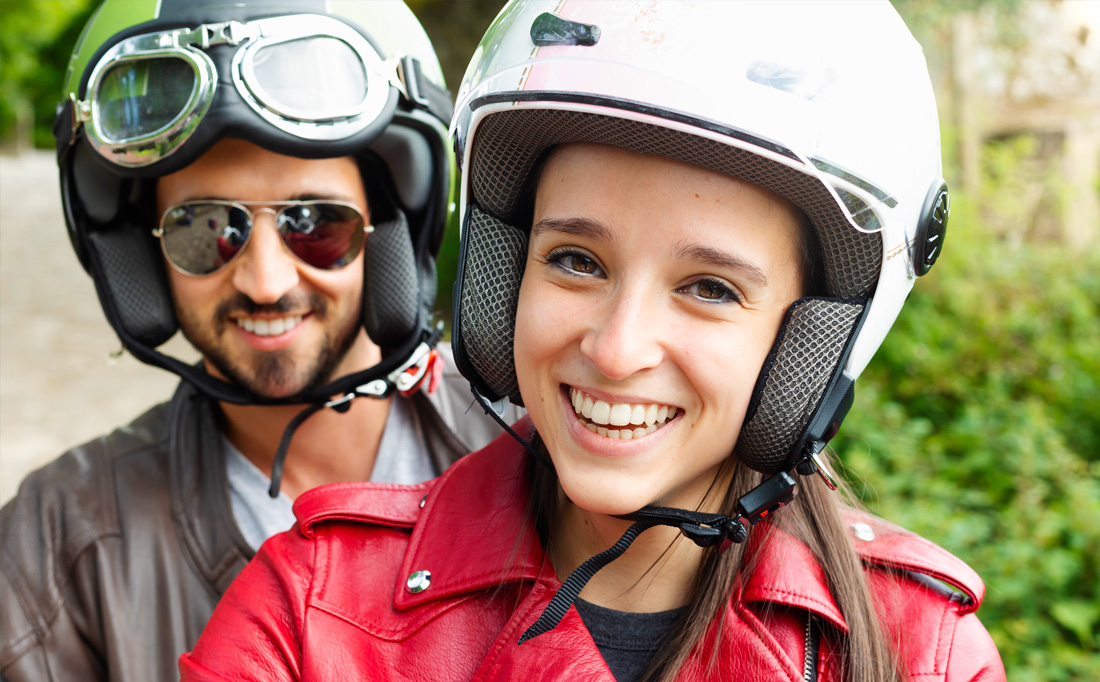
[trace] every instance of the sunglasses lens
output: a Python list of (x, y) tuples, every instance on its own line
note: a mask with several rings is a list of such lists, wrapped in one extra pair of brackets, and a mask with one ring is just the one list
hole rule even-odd
[(153, 134), (169, 126), (185, 112), (197, 83), (196, 75), (191, 65), (181, 59), (168, 57), (126, 61), (111, 67), (104, 75), (95, 95), (97, 110), (97, 128), (100, 135), (111, 143)]
[(364, 240), (364, 220), (360, 212), (351, 206), (322, 202), (308, 202), (285, 208), (279, 216), (278, 228), (290, 250), (302, 261), (313, 267), (321, 269), (336, 269), (344, 267), (357, 257)]
[(172, 207), (165, 215), (162, 222), (164, 252), (174, 265), (185, 272), (196, 275), (209, 274), (221, 268), (240, 252), (247, 240), (251, 226), (248, 214), (241, 208), (224, 204), (196, 202)]
[(347, 43), (332, 37), (317, 36), (273, 44), (259, 49), (253, 58), (253, 72), (257, 81), (250, 85), (261, 92), (267, 103), (302, 120), (323, 120), (356, 109), (364, 100), (367, 90), (367, 77), (362, 60)]

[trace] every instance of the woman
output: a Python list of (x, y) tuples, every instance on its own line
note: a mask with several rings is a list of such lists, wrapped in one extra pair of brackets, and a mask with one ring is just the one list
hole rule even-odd
[(888, 4), (514, 2), (493, 23), (466, 75), (453, 128), (463, 161), (463, 235), (454, 336), (457, 361), (487, 410), (506, 397), (525, 405), (530, 415), (492, 444), (421, 487), (339, 485), (308, 493), (297, 502), (298, 529), (269, 542), (223, 600), (194, 652), (180, 661), (185, 679), (376, 679), (791, 680), (1005, 679), (995, 647), (974, 615), (984, 588), (969, 567), (929, 542), (840, 504), (824, 450), (851, 403), (852, 383), (877, 347), (917, 276), (934, 263), (947, 221), (934, 105), (920, 50)]

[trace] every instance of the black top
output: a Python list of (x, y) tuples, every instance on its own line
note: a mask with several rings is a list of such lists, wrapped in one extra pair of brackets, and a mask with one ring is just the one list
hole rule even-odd
[(682, 614), (686, 611), (686, 607), (654, 613), (631, 613), (601, 607), (578, 598), (575, 602), (577, 610), (609, 668), (618, 682), (637, 682), (640, 678), (663, 639), (671, 630)]

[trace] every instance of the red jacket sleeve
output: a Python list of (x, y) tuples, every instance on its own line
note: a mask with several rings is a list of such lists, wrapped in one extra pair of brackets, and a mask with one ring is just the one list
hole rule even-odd
[(260, 680), (267, 682), (299, 680), (301, 670), (301, 647), (305, 609), (314, 563), (314, 539), (305, 537), (297, 527), (273, 537), (264, 544), (256, 556), (236, 578), (216, 608), (193, 651), (180, 657), (179, 667), (183, 682), (198, 682)]

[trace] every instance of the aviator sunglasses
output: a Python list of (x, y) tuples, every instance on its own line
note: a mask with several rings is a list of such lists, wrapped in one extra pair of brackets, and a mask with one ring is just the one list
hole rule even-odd
[(153, 235), (160, 239), (164, 255), (173, 266), (186, 274), (201, 276), (217, 272), (239, 255), (247, 244), (253, 228), (255, 213), (267, 212), (273, 215), (276, 228), (285, 246), (297, 259), (314, 268), (329, 270), (342, 268), (354, 260), (361, 251), (366, 235), (374, 230), (354, 204), (332, 200), (259, 201), (230, 201), (209, 199), (186, 201), (169, 207), (162, 215), (159, 227), (153, 230)]

